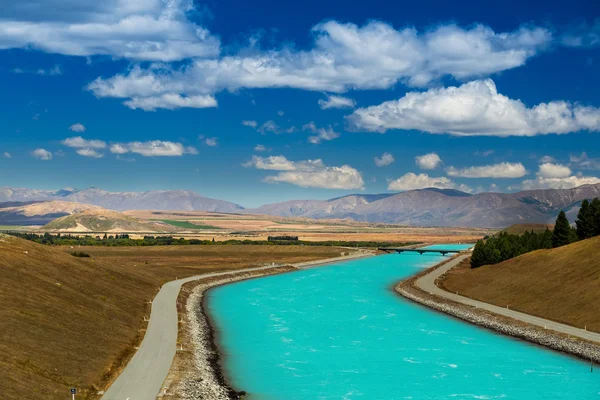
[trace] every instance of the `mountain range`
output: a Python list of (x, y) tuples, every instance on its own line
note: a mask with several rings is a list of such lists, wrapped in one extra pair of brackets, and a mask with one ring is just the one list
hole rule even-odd
[(470, 194), (455, 190), (428, 188), (397, 193), (375, 194), (356, 194), (325, 200), (294, 200), (266, 205), (248, 210), (234, 203), (204, 197), (194, 192), (188, 191), (110, 192), (95, 188), (83, 190), (65, 189), (50, 191), (26, 189), (0, 188), (0, 202), (29, 202), (57, 200), (90, 204), (117, 211), (134, 210), (177, 210), (261, 214), (285, 217), (301, 217), (319, 219), (350, 219), (360, 221), (426, 226), (458, 226), (500, 228), (521, 223), (553, 223), (560, 210), (565, 210), (572, 223), (582, 200), (600, 197), (600, 183), (569, 189), (544, 189), (523, 191), (515, 193), (486, 193)]
[(373, 195), (355, 194), (323, 201), (309, 200), (289, 201), (262, 206), (245, 212), (281, 216), (291, 216), (321, 219), (326, 218), (345, 218), (362, 221), (424, 226), (458, 226), (500, 228), (521, 223), (553, 223), (560, 210), (564, 210), (573, 222), (582, 200), (588, 198), (600, 197), (600, 184), (586, 185), (571, 189), (551, 189), (523, 191), (515, 193), (486, 193), (470, 194), (450, 189), (423, 189), (391, 194)]
[(136, 210), (185, 210), (190, 211), (195, 210), (202, 211), (231, 213), (243, 210), (242, 206), (229, 202), (205, 197), (191, 191), (180, 190), (136, 192), (111, 192), (96, 188), (81, 190), (67, 188), (58, 190), (40, 190), (24, 188), (6, 188), (0, 188), (0, 202), (22, 202), (59, 200), (64, 201), (90, 204), (117, 211)]

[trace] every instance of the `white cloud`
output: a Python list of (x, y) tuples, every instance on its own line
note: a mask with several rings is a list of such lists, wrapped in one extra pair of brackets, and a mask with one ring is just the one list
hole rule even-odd
[(214, 137), (210, 138), (206, 138), (204, 141), (205, 144), (210, 147), (216, 147), (218, 144), (218, 138)]
[(61, 69), (59, 65), (55, 65), (55, 66), (49, 69), (37, 69), (36, 74), (44, 76), (53, 76), (62, 75), (62, 73)]
[(392, 164), (395, 160), (392, 154), (386, 152), (381, 155), (381, 157), (375, 157), (374, 159), (375, 165), (379, 167), (383, 167)]
[(101, 149), (106, 148), (106, 142), (99, 140), (87, 140), (80, 136), (75, 136), (77, 137), (72, 137), (65, 139), (60, 143), (68, 147), (75, 148)]
[(68, 128), (68, 129), (74, 132), (76, 132), (81, 133), (86, 131), (86, 127), (82, 124), (80, 123), (76, 123), (72, 125)]
[(559, 178), (547, 178), (539, 176), (534, 180), (526, 180), (522, 182), (521, 187), (523, 190), (544, 189), (567, 189), (589, 184), (596, 184), (600, 183), (600, 178), (596, 177), (589, 177), (578, 175), (574, 176)]
[(415, 157), (415, 162), (418, 167), (425, 170), (432, 170), (438, 167), (442, 163), (441, 159), (437, 153), (430, 153)]
[(84, 148), (76, 150), (77, 154), (82, 156), (96, 158), (102, 158), (104, 154), (97, 152), (99, 151), (89, 148)]
[(563, 165), (550, 163), (544, 163), (539, 166), (539, 170), (536, 175), (543, 178), (566, 178), (568, 177), (573, 173), (569, 167)]
[(542, 163), (552, 163), (556, 161), (554, 157), (547, 155), (545, 155), (541, 157), (539, 161)]
[(284, 111), (278, 111), (278, 113), (276, 113), (280, 116), (283, 116), (284, 115)]
[(491, 150), (481, 151), (477, 151), (473, 154), (480, 156), (486, 157), (491, 155), (495, 153), (495, 150), (489, 149)]
[[(285, 156), (273, 156), (265, 157), (253, 156), (251, 160), (243, 165), (244, 167), (248, 168), (252, 167), (257, 169), (266, 170), (289, 171), (296, 170), (299, 166), (298, 164), (288, 160)], [(317, 166), (322, 166), (322, 160), (309, 160), (303, 163), (309, 163), (308, 166), (311, 164), (316, 162), (321, 164)]]
[(116, 143), (118, 144), (112, 144), (110, 147), (110, 152), (114, 154), (120, 155), (125, 154), (129, 152), (128, 146), (124, 144), (120, 144)]
[(313, 144), (318, 144), (324, 141), (330, 141), (336, 139), (341, 135), (338, 132), (334, 131), (332, 127), (330, 126), (326, 128), (322, 127), (318, 128), (314, 122), (311, 122), (305, 125), (301, 128), (305, 131), (309, 131), (316, 135), (308, 138), (308, 141)]
[(488, 79), (470, 82), (457, 87), (437, 88), (422, 92), (410, 92), (400, 99), (357, 110), (347, 118), (352, 128), (359, 130), (375, 131), (382, 133), (389, 129), (414, 130), (437, 134), (448, 134), (460, 136), (532, 136), (544, 134), (562, 134), (584, 130), (593, 131), (600, 131), (600, 108), (589, 107), (562, 101), (556, 101), (539, 104), (530, 109), (519, 100), (514, 100), (498, 93), (494, 82)]
[(181, 156), (185, 154), (198, 154), (198, 150), (193, 147), (184, 147), (181, 143), (155, 140), (153, 141), (141, 142), (119, 143), (112, 144), (110, 148), (111, 153), (118, 154), (134, 153), (149, 157), (158, 156)]
[(266, 147), (266, 146), (259, 144), (254, 147), (254, 149), (255, 151), (260, 152), (266, 152), (271, 151), (271, 149)]
[(283, 156), (275, 156), (265, 157), (253, 156), (251, 160), (243, 165), (246, 167), (253, 167), (258, 169), (267, 170), (282, 171), (275, 175), (267, 176), (264, 181), (270, 183), (276, 183), (283, 182), (293, 184), (302, 187), (310, 187), (334, 189), (363, 189), (364, 183), (362, 176), (357, 170), (347, 165), (336, 167), (330, 167), (325, 165), (321, 159), (292, 162)]
[(356, 102), (351, 98), (335, 95), (330, 95), (325, 99), (318, 99), (318, 103), (321, 109), (342, 108), (353, 108), (356, 106)]
[(12, 158), (12, 155), (8, 152), (4, 152), (3, 155), (3, 157), (8, 159)]
[(258, 128), (256, 129), (262, 134), (266, 134), (267, 132), (271, 132), (277, 134), (281, 132), (280, 128), (279, 127), (274, 121), (270, 120), (264, 123)]
[(373, 21), (361, 26), (330, 21), (316, 25), (312, 30), (315, 40), (312, 49), (300, 51), (294, 46), (262, 51), (252, 41), (249, 47), (238, 54), (209, 59), (196, 58), (190, 63), (175, 67), (162, 64), (153, 64), (146, 67), (135, 66), (125, 74), (118, 74), (108, 79), (98, 78), (87, 86), (97, 97), (110, 97), (132, 99), (141, 102), (143, 98), (177, 94), (186, 96), (211, 95), (224, 90), (235, 91), (244, 88), (292, 88), (340, 93), (353, 89), (387, 89), (400, 82), (411, 86), (422, 87), (445, 76), (463, 79), (485, 76), (520, 66), (550, 43), (553, 35), (546, 29), (522, 27), (513, 32), (497, 33), (481, 24), (466, 30), (453, 24), (439, 26), (431, 31), (419, 32), (412, 28), (396, 29), (385, 23)]
[(258, 126), (257, 122), (252, 120), (244, 120), (243, 122), (242, 120), (242, 125), (250, 127), (255, 128)]
[(83, 0), (75, 2), (68, 0), (29, 0), (25, 2), (15, 2), (9, 9), (5, 8), (0, 23), (0, 49), (17, 48), (37, 49), (49, 53), (78, 56), (106, 55), (119, 58), (128, 58), (133, 60), (174, 61), (192, 57), (218, 56), (220, 49), (220, 42), (205, 29), (191, 22), (186, 14), (194, 9), (192, 0), (107, 0), (103, 1)]
[(124, 102), (125, 105), (132, 109), (141, 109), (145, 111), (154, 111), (160, 108), (172, 110), (180, 108), (206, 108), (217, 107), (217, 100), (212, 96), (206, 95), (184, 96), (178, 94), (166, 93), (161, 95), (141, 98), (133, 98)]
[(52, 158), (52, 153), (42, 148), (37, 148), (39, 149), (36, 149), (31, 153), (33, 157), (42, 160), (51, 160)]
[(512, 163), (504, 162), (504, 163), (482, 166), (475, 166), (459, 169), (451, 166), (446, 169), (447, 174), (452, 177), (475, 178), (519, 178), (525, 176), (527, 172), (524, 166), (520, 163)]
[(587, 170), (600, 170), (600, 159), (596, 158), (590, 158), (586, 152), (582, 152), (579, 156), (575, 155), (570, 155), (570, 163), (577, 168)]
[(435, 188), (452, 188), (456, 185), (449, 178), (445, 177), (431, 177), (425, 173), (417, 174), (410, 172), (399, 178), (388, 183), (388, 190), (408, 190), (428, 188), (432, 187)]

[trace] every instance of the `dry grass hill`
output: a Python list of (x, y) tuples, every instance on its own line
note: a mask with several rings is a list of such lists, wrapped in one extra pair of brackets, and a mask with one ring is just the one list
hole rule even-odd
[(5, 207), (0, 207), (0, 225), (44, 225), (57, 218), (89, 210), (104, 210), (100, 207), (88, 204), (64, 201), (49, 201), (45, 202), (37, 202), (32, 204), (28, 203), (20, 204), (9, 204)]
[(600, 293), (600, 236), (555, 249), (535, 251), (495, 265), (485, 266), (475, 269), (470, 269), (467, 263), (454, 269), (442, 283), (443, 287), (452, 292), (458, 292), (462, 295), (504, 307), (508, 306), (513, 309), (578, 327), (600, 332), (600, 314), (598, 304)]
[(100, 208), (96, 208), (83, 211), (75, 214), (62, 217), (50, 222), (42, 228), (44, 231), (57, 232), (168, 232), (173, 230), (172, 226), (159, 222), (145, 221), (141, 221), (135, 218), (116, 211), (107, 210)]
[(3, 372), (0, 381), (0, 391), (2, 399), (50, 399), (67, 398), (69, 386), (87, 389), (93, 383), (100, 383), (105, 372), (109, 370), (112, 361), (126, 356), (142, 325), (141, 320), (145, 305), (143, 299), (150, 300), (157, 284), (151, 277), (120, 270), (119, 266), (100, 263), (92, 259), (77, 258), (60, 250), (0, 234), (0, 368)]
[[(270, 263), (299, 262), (340, 256), (340, 249), (331, 247), (269, 246), (164, 246), (149, 248), (94, 248), (90, 249), (46, 246), (0, 234), (0, 399), (56, 400), (69, 398), (69, 387), (77, 387), (80, 393), (77, 399), (91, 399), (121, 367), (123, 360), (128, 358), (143, 335), (144, 317), (148, 312), (148, 301), (153, 298), (162, 283), (174, 279), (214, 271), (243, 268)], [(70, 255), (72, 251), (84, 251), (91, 253), (91, 258), (81, 258)]]

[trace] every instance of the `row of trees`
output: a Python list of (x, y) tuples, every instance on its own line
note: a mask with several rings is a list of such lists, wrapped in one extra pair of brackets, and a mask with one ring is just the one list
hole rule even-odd
[(575, 227), (571, 226), (565, 213), (561, 211), (557, 217), (553, 231), (547, 230), (540, 233), (526, 232), (522, 235), (517, 235), (502, 233), (497, 236), (478, 241), (474, 249), (471, 259), (471, 268), (495, 264), (534, 250), (560, 247), (577, 241), (587, 239), (600, 234), (600, 199), (595, 198), (590, 203), (587, 199), (583, 201), (575, 223)]
[(170, 236), (145, 236), (139, 239), (134, 239), (125, 234), (115, 235), (94, 236), (88, 235), (83, 236), (59, 234), (54, 235), (49, 233), (42, 234), (18, 232), (7, 232), (8, 234), (42, 244), (51, 245), (86, 246), (151, 246), (174, 245), (280, 245), (315, 246), (356, 247), (369, 247), (373, 248), (382, 247), (394, 247), (418, 244), (418, 242), (409, 242), (405, 243), (389, 242), (365, 241), (322, 241), (318, 242), (295, 240), (272, 241), (260, 240), (239, 240), (233, 239), (225, 241), (217, 242), (213, 239), (209, 240), (177, 238)]

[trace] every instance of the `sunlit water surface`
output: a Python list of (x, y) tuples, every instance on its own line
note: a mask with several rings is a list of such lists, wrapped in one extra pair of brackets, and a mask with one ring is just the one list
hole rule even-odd
[[(209, 312), (219, 333), (219, 345), (224, 354), (224, 365), (226, 376), (236, 389), (248, 391), (252, 400), (367, 399), (600, 399), (600, 370), (591, 374), (589, 364), (555, 352), (476, 327), (415, 304), (395, 294), (392, 289), (396, 282), (445, 259), (440, 255), (399, 254), (387, 255), (245, 281), (216, 288), (207, 293)], [(463, 244), (444, 248), (465, 248)]]

